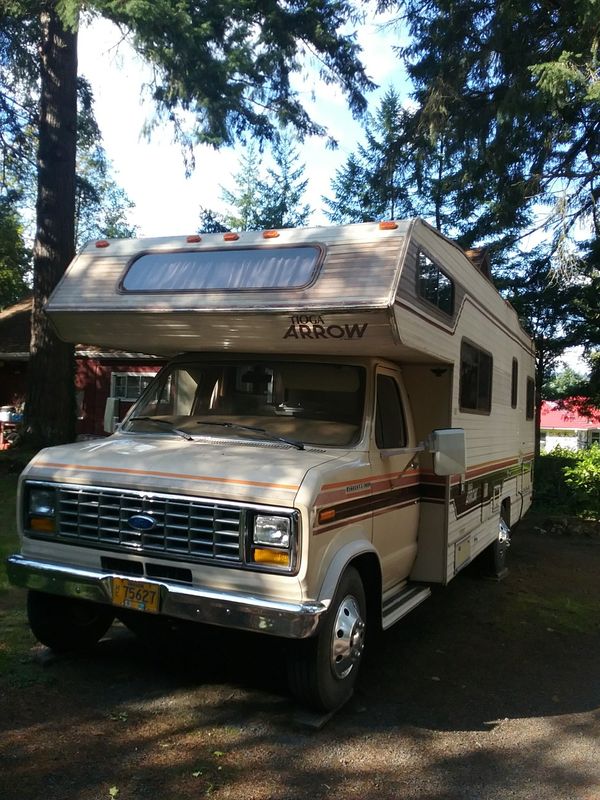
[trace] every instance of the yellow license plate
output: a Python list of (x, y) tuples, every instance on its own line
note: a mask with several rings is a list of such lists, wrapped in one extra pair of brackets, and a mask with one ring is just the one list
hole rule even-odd
[(152, 613), (159, 613), (160, 589), (159, 585), (151, 583), (130, 580), (123, 578), (113, 578), (112, 585), (112, 604), (122, 607)]

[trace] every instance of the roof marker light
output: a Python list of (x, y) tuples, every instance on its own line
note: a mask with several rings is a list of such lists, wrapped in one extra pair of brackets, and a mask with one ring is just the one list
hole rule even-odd
[(110, 243), (106, 240), (100, 240), (96, 241), (95, 246), (97, 248), (104, 248), (109, 247)]
[(379, 224), (379, 229), (382, 230), (394, 230), (398, 228), (398, 224), (395, 221), (391, 220), (389, 221), (380, 221)]
[(197, 234), (193, 234), (195, 235), (188, 235), (185, 240), (189, 243), (197, 243), (202, 241), (202, 237)]
[(232, 232), (228, 232), (223, 235), (224, 242), (225, 241), (237, 241), (239, 238), (239, 234)]
[(266, 239), (278, 238), (280, 234), (277, 230), (265, 230), (262, 234), (263, 238)]

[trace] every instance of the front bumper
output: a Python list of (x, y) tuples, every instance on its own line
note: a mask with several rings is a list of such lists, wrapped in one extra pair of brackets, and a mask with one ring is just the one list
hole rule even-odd
[[(306, 638), (315, 632), (326, 606), (319, 602), (289, 603), (243, 593), (221, 592), (209, 589), (188, 587), (162, 580), (153, 580), (160, 588), (160, 613), (167, 616), (225, 627), (264, 633), (286, 638)], [(16, 586), (112, 605), (112, 577), (125, 577), (135, 583), (135, 577), (114, 575), (100, 570), (81, 568), (29, 559), (19, 555), (12, 555), (7, 562), (9, 580)]]

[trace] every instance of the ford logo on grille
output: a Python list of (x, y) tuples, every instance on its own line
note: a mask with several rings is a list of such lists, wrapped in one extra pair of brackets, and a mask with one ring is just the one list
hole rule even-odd
[(131, 516), (128, 520), (128, 525), (135, 530), (141, 532), (148, 531), (156, 527), (157, 521), (150, 516), (139, 514)]

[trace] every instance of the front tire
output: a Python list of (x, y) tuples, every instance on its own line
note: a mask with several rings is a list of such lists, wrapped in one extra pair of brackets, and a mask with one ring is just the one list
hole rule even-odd
[(49, 594), (34, 590), (29, 590), (27, 602), (27, 611), (30, 628), (38, 641), (58, 653), (86, 650), (97, 643), (108, 630), (115, 618), (111, 607), (73, 598)]
[(333, 711), (342, 705), (351, 697), (356, 683), (365, 645), (366, 624), (366, 602), (364, 588), (359, 573), (351, 567), (343, 574), (330, 607), (317, 635), (309, 639), (293, 642), (288, 657), (288, 680), (293, 694), (302, 704), (319, 712)]

